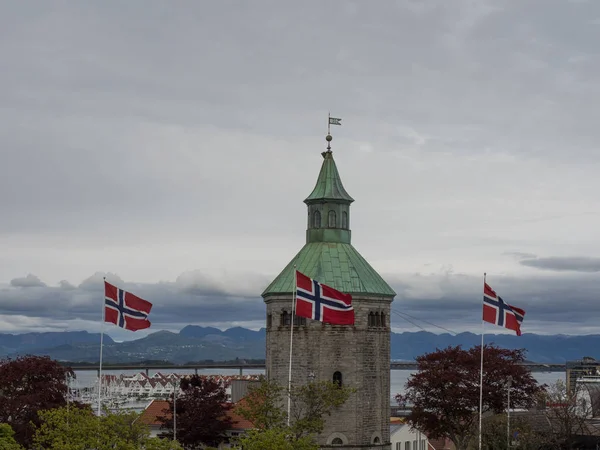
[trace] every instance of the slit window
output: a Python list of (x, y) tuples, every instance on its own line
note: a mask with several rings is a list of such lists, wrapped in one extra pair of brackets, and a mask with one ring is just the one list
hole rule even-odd
[(333, 228), (337, 227), (336, 226), (336, 215), (335, 211), (331, 210), (330, 210), (328, 214), (328, 227)]
[(337, 385), (338, 387), (342, 387), (342, 376), (341, 372), (337, 371), (333, 373), (333, 383)]
[(321, 216), (320, 211), (316, 210), (313, 213), (313, 227), (316, 228), (320, 228), (321, 226)]

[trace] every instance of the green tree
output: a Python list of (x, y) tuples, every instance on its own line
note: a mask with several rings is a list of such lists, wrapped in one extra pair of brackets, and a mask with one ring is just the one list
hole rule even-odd
[(284, 429), (278, 428), (271, 428), (262, 430), (251, 430), (248, 432), (236, 442), (243, 450), (318, 450), (319, 447), (310, 436), (306, 436), (296, 439), (289, 435)]
[[(477, 346), (465, 351), (459, 346), (439, 350), (417, 357), (418, 371), (410, 377), (406, 384), (406, 395), (396, 395), (398, 403), (412, 405), (411, 412), (407, 419), (412, 426), (428, 433), (431, 438), (448, 438), (453, 441), (458, 450), (464, 450), (478, 434), (479, 387), (481, 347)], [(483, 412), (501, 413), (507, 409), (506, 383), (508, 379), (512, 378), (511, 399), (511, 408), (527, 408), (533, 405), (539, 392), (543, 390), (526, 367), (521, 364), (525, 361), (524, 350), (509, 350), (487, 345), (484, 350), (483, 395)]]
[(587, 419), (593, 416), (593, 401), (597, 400), (586, 391), (582, 384), (576, 384), (570, 391), (563, 380), (557, 380), (557, 382), (549, 387), (542, 395), (542, 400), (545, 404), (547, 417), (551, 426), (552, 435), (556, 448), (572, 449), (576, 447), (578, 438), (589, 433)]
[(21, 450), (22, 448), (16, 441), (14, 438), (14, 431), (10, 425), (4, 423), (0, 423), (0, 450)]
[(269, 380), (265, 377), (261, 377), (259, 385), (250, 386), (248, 394), (239, 405), (237, 409), (238, 413), (247, 420), (251, 421), (255, 428), (259, 430), (266, 430), (280, 428), (285, 428), (287, 420), (287, 413), (281, 407), (282, 402), (287, 391), (275, 382)]
[[(355, 388), (343, 387), (331, 382), (312, 382), (305, 385), (293, 386), (290, 391), (263, 377), (260, 384), (249, 388), (249, 393), (238, 406), (237, 411), (241, 416), (253, 423), (256, 431), (251, 434), (254, 441), (261, 442), (262, 436), (257, 435), (268, 432), (279, 439), (284, 439), (292, 445), (304, 445), (308, 442), (314, 442), (314, 436), (324, 429), (326, 418), (336, 408), (344, 404), (351, 394), (355, 392)], [(287, 408), (288, 394), (291, 402), (290, 427), (287, 426)]]
[[(510, 417), (511, 446), (520, 450), (538, 450), (551, 442), (547, 434), (539, 430), (535, 430), (527, 417)], [(507, 443), (507, 418), (506, 414), (499, 414), (490, 416), (484, 418), (482, 422), (482, 450), (504, 450), (508, 448)], [(474, 449), (478, 447), (474, 442), (471, 447)]]
[(329, 381), (321, 381), (319, 382), (312, 382), (305, 385), (293, 386), (291, 390), (291, 406), (290, 410), (292, 429), (297, 438), (308, 435), (318, 434), (322, 432), (325, 426), (326, 416), (330, 416), (332, 411), (336, 408), (342, 406), (356, 390), (352, 388), (338, 386), (337, 384)]
[(39, 423), (38, 411), (60, 407), (67, 403), (67, 376), (76, 377), (71, 369), (61, 366), (58, 362), (47, 357), (33, 356), (24, 356), (13, 359), (6, 359), (0, 360), (0, 388), (1, 392), (0, 409), (0, 423), (8, 423), (15, 432), (15, 440), (26, 448), (30, 447), (34, 431), (35, 425)]
[[(99, 450), (107, 450), (117, 448), (121, 450), (137, 450), (147, 445), (154, 446), (163, 444), (150, 440), (148, 426), (138, 420), (139, 414), (132, 412), (106, 413), (100, 417), (96, 416), (90, 408), (75, 408), (64, 407), (39, 412), (40, 424), (35, 431), (34, 440), (34, 445), (45, 449), (78, 450), (93, 448)], [(158, 447), (163, 449), (168, 447)]]
[(183, 450), (183, 448), (177, 441), (161, 438), (155, 437), (146, 439), (143, 448), (146, 450)]

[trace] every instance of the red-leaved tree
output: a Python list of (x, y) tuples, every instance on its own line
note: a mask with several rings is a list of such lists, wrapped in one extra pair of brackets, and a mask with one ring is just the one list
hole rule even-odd
[[(466, 449), (470, 441), (477, 436), (480, 392), (480, 345), (465, 351), (459, 346), (439, 350), (417, 357), (418, 371), (410, 377), (406, 384), (406, 395), (396, 395), (397, 402), (413, 406), (408, 420), (411, 425), (426, 432), (430, 438), (450, 438), (459, 450)], [(484, 347), (483, 394), (483, 413), (490, 411), (496, 413), (505, 412), (507, 405), (507, 382), (511, 378), (511, 408), (528, 408), (534, 404), (538, 393), (545, 388), (538, 384), (526, 367), (520, 364), (524, 362), (524, 350), (509, 350), (488, 345)]]
[(35, 356), (24, 356), (14, 359), (6, 359), (0, 360), (0, 423), (8, 423), (15, 432), (15, 440), (28, 449), (31, 444), (35, 428), (39, 422), (38, 411), (56, 408), (66, 405), (67, 400), (67, 374), (74, 379), (75, 375), (71, 369), (61, 366), (58, 362), (47, 357)]
[[(226, 414), (228, 406), (226, 388), (213, 379), (199, 377), (197, 374), (190, 377), (182, 379), (180, 384), (181, 392), (176, 399), (176, 435), (177, 441), (184, 445), (193, 447), (202, 444), (210, 446), (217, 446), (225, 437), (225, 432), (232, 426), (232, 421)], [(159, 419), (162, 423), (161, 428), (168, 430), (163, 436), (173, 439), (173, 397), (169, 401), (169, 413)]]

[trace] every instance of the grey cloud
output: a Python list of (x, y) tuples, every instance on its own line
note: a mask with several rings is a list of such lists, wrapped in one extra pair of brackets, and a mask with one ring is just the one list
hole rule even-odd
[[(234, 314), (255, 323), (265, 319), (260, 291), (302, 245), (307, 211), (301, 201), (312, 189), (319, 168), (327, 108), (344, 118), (344, 127), (335, 129), (333, 147), (344, 183), (353, 197), (353, 240), (373, 265), (383, 261), (389, 273), (419, 272), (423, 267), (409, 267), (422, 256), (434, 267), (456, 263), (458, 272), (478, 269), (488, 259), (503, 273), (530, 273), (519, 259), (542, 261), (533, 255), (552, 254), (555, 246), (572, 245), (572, 254), (597, 255), (599, 130), (594, 112), (600, 100), (598, 48), (600, 27), (589, 22), (600, 15), (598, 1), (573, 5), (560, 0), (504, 2), (482, 1), (345, 3), (258, 1), (248, 5), (230, 2), (194, 3), (172, 9), (167, 1), (131, 0), (126, 6), (111, 0), (103, 2), (4, 2), (0, 7), (0, 132), (2, 164), (0, 168), (0, 271), (7, 281), (38, 267), (41, 278), (82, 280), (99, 267), (115, 274), (107, 278), (155, 301), (156, 326), (173, 327), (186, 321), (225, 323)], [(399, 296), (394, 306), (453, 326), (477, 324), (480, 279), (450, 273), (445, 277), (392, 277)], [(0, 290), (3, 314), (30, 314), (43, 322), (61, 311), (73, 325), (96, 323), (104, 273), (98, 273), (80, 283)], [(540, 278), (510, 280), (503, 295), (526, 304), (528, 325), (559, 322), (562, 301), (594, 309), (592, 283), (584, 277), (580, 285), (561, 275), (559, 282)], [(255, 275), (234, 277), (193, 268), (250, 267)], [(563, 305), (566, 328), (591, 320)], [(578, 242), (563, 243), (568, 229), (578, 229)], [(505, 249), (521, 249), (515, 261), (500, 254)], [(123, 283), (123, 279), (142, 279), (147, 283)]]
[(103, 291), (104, 287), (104, 278), (109, 283), (115, 285), (119, 284), (123, 285), (123, 280), (117, 275), (112, 273), (96, 272), (95, 274), (89, 277), (84, 280), (79, 284), (78, 288), (85, 291)]
[[(562, 333), (567, 334), (579, 334), (597, 327), (597, 318), (600, 314), (600, 303), (595, 300), (600, 297), (600, 288), (592, 275), (582, 274), (577, 276), (530, 277), (496, 276), (488, 281), (506, 302), (522, 308), (526, 311), (523, 329), (529, 332), (548, 334)], [(427, 286), (424, 295), (414, 296), (406, 293), (398, 296), (392, 305), (393, 309), (457, 332), (466, 331), (479, 332), (481, 327), (482, 289), (482, 279), (477, 277), (429, 275), (415, 283), (416, 276), (405, 276), (402, 285)], [(395, 330), (418, 329), (406, 319), (394, 313), (391, 319)], [(437, 328), (422, 321), (416, 320), (417, 324), (428, 331), (437, 332)], [(394, 278), (390, 279), (393, 288), (397, 286)], [(499, 328), (491, 326), (492, 332), (498, 332)]]
[(66, 280), (61, 280), (59, 283), (60, 288), (64, 290), (72, 290), (77, 289), (77, 287)]
[[(178, 282), (162, 282), (154, 284), (122, 282), (115, 274), (107, 274), (107, 280), (153, 303), (153, 307), (150, 319), (156, 327), (167, 326), (172, 329), (176, 323), (180, 328), (188, 324), (233, 323), (253, 323), (257, 321), (264, 321), (264, 304), (260, 296), (263, 286), (251, 292), (249, 277), (245, 279), (234, 273), (231, 278), (238, 279), (239, 285), (224, 283), (222, 279), (212, 277), (198, 271), (191, 274), (182, 274), (183, 278), (192, 278), (195, 282), (194, 289), (189, 289), (188, 285)], [(0, 289), (0, 302), (3, 315), (27, 316), (31, 318), (59, 320), (76, 323), (83, 321), (97, 322), (103, 302), (103, 273), (97, 272), (75, 288), (70, 283), (63, 281), (59, 287), (42, 286), (37, 289), (18, 289), (14, 287)], [(222, 289), (214, 288), (222, 283)], [(252, 278), (261, 280), (260, 275)]]
[(20, 287), (24, 288), (35, 287), (46, 287), (46, 284), (43, 282), (36, 276), (32, 274), (28, 274), (26, 277), (16, 278), (11, 280), (10, 284), (14, 287)]
[[(470, 331), (478, 333), (481, 325), (482, 287), (480, 278), (458, 274), (432, 275), (412, 275), (385, 277), (399, 294), (392, 305), (391, 323), (395, 332), (424, 330), (440, 333), (444, 328), (455, 332)], [(491, 286), (508, 302), (526, 310), (526, 318), (523, 327), (524, 331), (545, 334), (575, 334), (587, 332), (597, 326), (595, 317), (600, 316), (600, 305), (596, 300), (600, 295), (600, 289), (593, 277), (583, 274), (577, 277), (537, 277), (523, 278), (495, 276)], [(205, 287), (200, 282), (201, 277), (195, 275), (197, 296), (176, 282), (146, 283), (124, 283), (120, 286), (154, 303), (150, 318), (153, 324), (149, 332), (164, 329), (176, 331), (189, 324), (218, 326), (224, 329), (234, 326), (263, 327), (265, 319), (265, 305), (260, 295), (261, 289), (244, 292), (244, 296), (223, 292), (214, 292), (215, 280), (204, 273)], [(40, 327), (99, 330), (99, 319), (103, 295), (100, 291), (79, 288), (65, 291), (59, 287), (45, 287), (34, 290), (10, 288), (0, 289), (0, 303), (3, 307), (1, 318), (26, 316), (29, 331), (36, 322)], [(110, 328), (109, 333), (122, 339), (140, 338), (140, 333), (134, 335)], [(490, 325), (491, 333), (503, 330)]]
[(504, 252), (503, 254), (505, 255), (514, 257), (514, 258), (519, 260), (536, 258), (537, 257), (535, 254), (523, 252)]
[(547, 257), (543, 258), (527, 259), (520, 261), (522, 265), (544, 270), (563, 271), (588, 272), (591, 273), (596, 272), (600, 272), (600, 258), (590, 257)]

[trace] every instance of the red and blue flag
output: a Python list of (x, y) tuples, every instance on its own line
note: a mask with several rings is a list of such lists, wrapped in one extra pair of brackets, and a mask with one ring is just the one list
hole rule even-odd
[(296, 272), (296, 316), (303, 317), (327, 323), (338, 325), (354, 325), (355, 320), (354, 311), (352, 304), (352, 295), (340, 292), (328, 286), (322, 284), (297, 271)]
[(523, 321), (525, 313), (523, 309), (507, 304), (503, 300), (487, 283), (484, 283), (483, 310), (483, 320), (490, 323), (515, 331), (518, 336), (521, 336), (521, 331), (520, 326)]
[(117, 287), (112, 285), (105, 281), (105, 322), (112, 323), (122, 328), (133, 331), (144, 329), (150, 327), (151, 323), (147, 318), (153, 304)]

